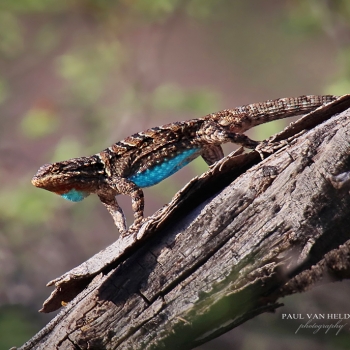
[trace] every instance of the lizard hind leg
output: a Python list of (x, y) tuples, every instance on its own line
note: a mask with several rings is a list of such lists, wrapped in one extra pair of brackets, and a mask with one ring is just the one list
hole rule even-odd
[(209, 166), (213, 164), (224, 157), (224, 154), (221, 146), (219, 145), (208, 145), (210, 146), (203, 147), (203, 149), (201, 153), (201, 155), (204, 160)]
[(260, 142), (251, 139), (243, 133), (236, 133), (232, 132), (225, 127), (211, 121), (204, 124), (201, 129), (199, 133), (199, 137), (205, 142), (211, 144), (221, 144), (230, 142), (242, 145), (242, 146), (250, 149), (254, 149), (258, 146)]
[(247, 136), (245, 134), (233, 133), (228, 133), (228, 136), (229, 142), (235, 143), (247, 148), (251, 149), (255, 149), (260, 143), (261, 142), (257, 141), (251, 139)]

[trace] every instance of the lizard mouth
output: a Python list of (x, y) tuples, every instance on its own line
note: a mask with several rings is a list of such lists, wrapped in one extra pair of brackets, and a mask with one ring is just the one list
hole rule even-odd
[(55, 193), (70, 201), (77, 202), (81, 201), (88, 196), (89, 196), (89, 193), (78, 189), (72, 188), (67, 188), (66, 186), (48, 185), (44, 178), (41, 177), (41, 174), (39, 174), (40, 170), (40, 168), (38, 172), (34, 177), (33, 177), (31, 181), (33, 185), (39, 188), (45, 189)]
[(45, 180), (48, 174), (47, 170), (48, 166), (48, 164), (44, 164), (33, 177), (32, 180), (32, 184), (36, 187), (42, 188), (46, 186), (44, 185), (46, 181)]
[(52, 192), (56, 192), (60, 194), (69, 191), (65, 187), (64, 181), (66, 177), (64, 174), (60, 174), (56, 171), (55, 164), (45, 164), (39, 168), (36, 174), (32, 178), (31, 182), (35, 187), (51, 191)]
[(31, 182), (35, 187), (39, 187), (39, 188), (43, 187), (42, 180), (41, 178), (36, 175), (34, 175), (31, 181)]
[(41, 166), (37, 172), (33, 177), (31, 181), (33, 185), (39, 188), (46, 188), (45, 183), (47, 183), (47, 179), (48, 177), (51, 173), (52, 164), (43, 164), (45, 165)]
[(78, 181), (73, 175), (73, 177), (68, 174), (60, 173), (57, 169), (56, 164), (46, 164), (39, 168), (39, 169), (32, 179), (31, 182), (35, 187), (39, 188), (44, 189), (57, 194), (71, 201), (80, 201), (89, 195), (89, 182), (82, 181)]

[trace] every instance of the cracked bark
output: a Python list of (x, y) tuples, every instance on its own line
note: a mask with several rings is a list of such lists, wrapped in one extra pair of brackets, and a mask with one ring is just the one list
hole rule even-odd
[(170, 204), (153, 215), (138, 233), (116, 243), (81, 266), (53, 281), (57, 289), (44, 305), (43, 312), (52, 311), (78, 294), (43, 330), (20, 348), (23, 349), (190, 349), (218, 336), (263, 312), (272, 311), (282, 305), (277, 301), (285, 295), (305, 291), (324, 278), (328, 284), (330, 275), (335, 281), (350, 277), (350, 200), (347, 176), (333, 177), (339, 174), (347, 174), (350, 167), (350, 109), (349, 95), (307, 116), (273, 138), (265, 147), (273, 149), (276, 141), (280, 142), (305, 129), (309, 129), (261, 162), (258, 152), (228, 156), (200, 177), (193, 180), (174, 199)]

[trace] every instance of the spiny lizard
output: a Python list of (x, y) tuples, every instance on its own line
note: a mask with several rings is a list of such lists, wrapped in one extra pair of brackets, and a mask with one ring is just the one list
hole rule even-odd
[(92, 193), (97, 194), (112, 216), (116, 225), (123, 235), (127, 233), (124, 214), (116, 199), (117, 194), (130, 195), (132, 200), (132, 208), (134, 212), (134, 224), (129, 228), (136, 229), (140, 228), (143, 218), (144, 196), (141, 188), (152, 186), (175, 173), (197, 157), (201, 155), (207, 164), (211, 165), (224, 156), (220, 144), (231, 142), (253, 149), (260, 143), (251, 139), (242, 133), (255, 126), (275, 120), (307, 113), (324, 104), (336, 100), (336, 96), (329, 95), (321, 96), (310, 95), (293, 98), (284, 98), (243, 106), (233, 109), (228, 109), (199, 118), (181, 122), (176, 122), (152, 128), (135, 134), (92, 156), (76, 158), (42, 166), (32, 180), (33, 185), (56, 193), (69, 200), (76, 202), (80, 201)]

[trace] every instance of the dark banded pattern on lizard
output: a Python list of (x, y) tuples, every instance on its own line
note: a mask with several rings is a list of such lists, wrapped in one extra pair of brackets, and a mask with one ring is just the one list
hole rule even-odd
[(97, 194), (112, 216), (116, 225), (122, 234), (126, 233), (126, 221), (122, 210), (119, 206), (116, 197), (119, 193), (131, 196), (135, 220), (131, 228), (136, 229), (140, 227), (143, 218), (144, 198), (142, 188), (154, 185), (173, 174), (198, 156), (202, 156), (209, 166), (223, 157), (223, 152), (220, 145), (229, 142), (239, 144), (252, 150), (260, 143), (247, 137), (243, 132), (255, 126), (275, 120), (307, 113), (324, 104), (334, 101), (337, 97), (332, 95), (318, 96), (312, 95), (292, 98), (285, 98), (247, 105), (206, 115), (205, 117), (181, 122), (176, 122), (153, 128), (132, 135), (97, 154), (87, 157), (81, 157), (42, 166), (32, 180), (34, 186), (54, 192), (71, 201), (80, 201), (92, 193)]

